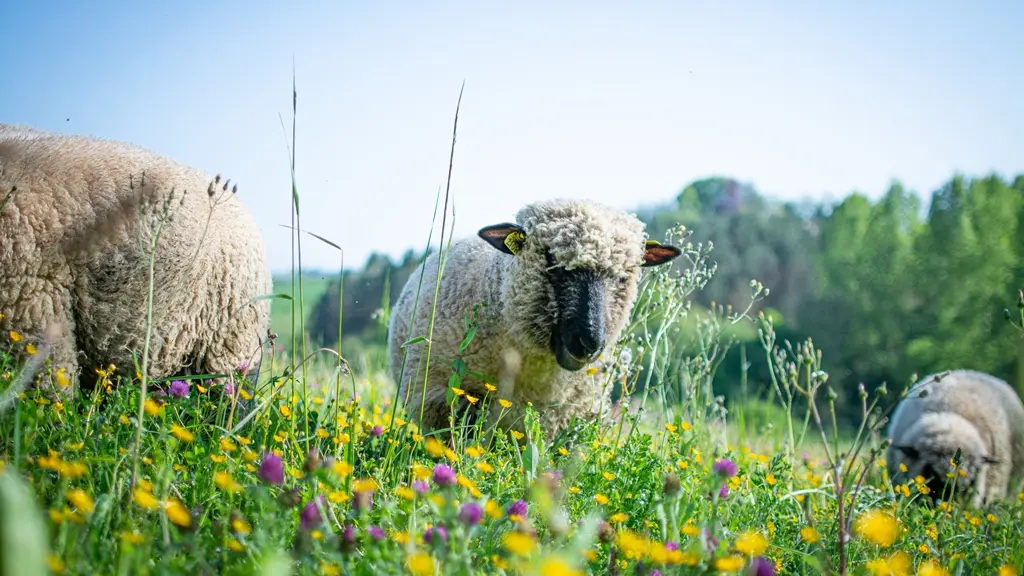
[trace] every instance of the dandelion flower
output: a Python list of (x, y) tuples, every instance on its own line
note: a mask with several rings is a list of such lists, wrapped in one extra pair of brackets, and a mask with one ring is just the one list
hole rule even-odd
[(758, 531), (748, 531), (738, 537), (735, 546), (737, 551), (746, 556), (755, 556), (763, 554), (767, 548), (768, 542), (762, 533)]
[(901, 529), (899, 521), (892, 512), (879, 509), (872, 509), (859, 516), (855, 525), (855, 530), (857, 534), (878, 546), (885, 548), (893, 545), (900, 535)]
[(23, 337), (19, 332), (12, 330), (9, 333), (10, 338), (12, 342), (17, 343), (23, 340)]
[(30, 343), (25, 346), (25, 350), (27, 354), (31, 356), (36, 355), (38, 351), (35, 345), (34, 345)]
[(515, 555), (528, 555), (534, 548), (534, 540), (529, 536), (520, 532), (513, 531), (506, 533), (503, 539), (503, 545), (506, 550)]
[(192, 442), (195, 438), (193, 434), (182, 426), (176, 423), (171, 425), (171, 433), (179, 440), (183, 442)]
[(146, 510), (155, 510), (159, 507), (159, 503), (153, 494), (146, 490), (140, 487), (133, 490), (133, 499), (137, 505)]
[(820, 540), (820, 535), (816, 529), (810, 526), (804, 526), (800, 531), (801, 538), (805, 541), (812, 544)]
[(713, 564), (714, 568), (722, 572), (731, 573), (739, 572), (743, 566), (743, 557), (736, 555), (729, 556), (715, 559)]
[(187, 528), (191, 526), (192, 520), (190, 511), (179, 501), (173, 498), (165, 504), (165, 512), (169, 520), (175, 524), (182, 527)]
[(434, 560), (429, 554), (422, 552), (416, 552), (408, 557), (406, 564), (410, 571), (417, 576), (430, 576), (435, 574), (435, 567)]
[(80, 511), (84, 513), (90, 513), (94, 508), (94, 503), (91, 497), (82, 489), (74, 489), (69, 491), (66, 495), (67, 500)]
[(498, 402), (501, 407), (505, 409), (508, 409), (512, 407), (512, 402), (508, 400), (504, 399), (499, 399)]
[(595, 495), (595, 501), (599, 504), (601, 505), (605, 505), (609, 503), (609, 501), (608, 497), (603, 494), (600, 494), (600, 493)]

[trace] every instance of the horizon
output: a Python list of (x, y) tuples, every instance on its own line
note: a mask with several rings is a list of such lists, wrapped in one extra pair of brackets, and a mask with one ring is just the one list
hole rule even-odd
[[(290, 188), (289, 159), (293, 54), (298, 97), (296, 174), (302, 227), (344, 247), (346, 269), (363, 264), (373, 251), (397, 259), (408, 250), (423, 251), (437, 190), (445, 191), (456, 101), (465, 80), (452, 173), (456, 237), (472, 236), (479, 227), (513, 218), (520, 205), (547, 197), (590, 198), (630, 211), (669, 201), (693, 180), (719, 175), (749, 184), (770, 200), (830, 202), (857, 191), (876, 201), (895, 180), (928, 202), (933, 191), (957, 174), (979, 178), (995, 173), (1009, 179), (1024, 172), (1017, 135), (1024, 133), (1024, 113), (1014, 100), (1024, 81), (1013, 55), (1024, 53), (1024, 40), (1015, 33), (1024, 5), (1005, 3), (965, 6), (916, 2), (893, 7), (877, 1), (846, 8), (793, 1), (770, 8), (746, 1), (726, 7), (658, 2), (624, 8), (609, 2), (483, 6), (467, 3), (361, 5), (308, 2), (285, 7), (266, 2), (205, 5), (191, 0), (169, 7), (112, 2), (96, 6), (45, 1), (8, 5), (0, 48), (17, 88), (0, 93), (0, 122), (128, 141), (237, 182), (240, 197), (258, 219), (275, 275), (290, 269)], [(308, 236), (302, 238), (304, 271), (339, 269), (338, 252)]]

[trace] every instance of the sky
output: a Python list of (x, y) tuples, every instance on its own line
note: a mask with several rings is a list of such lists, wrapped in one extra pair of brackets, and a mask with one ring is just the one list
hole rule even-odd
[[(345, 267), (360, 267), (373, 250), (397, 257), (425, 247), (438, 191), (446, 187), (454, 110), (464, 81), (451, 183), (456, 237), (470, 236), (485, 225), (513, 220), (522, 204), (549, 198), (588, 198), (628, 210), (670, 200), (690, 181), (713, 175), (736, 177), (775, 199), (838, 199), (855, 190), (877, 199), (894, 178), (926, 197), (956, 172), (972, 175), (1024, 173), (1024, 37), (1018, 32), (1024, 9), (1022, 2), (879, 1), (849, 2), (540, 1), (498, 2), (335, 2), (238, 0), (168, 2), (5, 0), (0, 8), (0, 66), (9, 80), (0, 94), (0, 122), (129, 141), (232, 180), (262, 229), (272, 270), (287, 271), (291, 266), (289, 157), (293, 72), (297, 86), (296, 174), (301, 227), (343, 247)], [(341, 253), (305, 235), (302, 246), (303, 268), (339, 269)]]

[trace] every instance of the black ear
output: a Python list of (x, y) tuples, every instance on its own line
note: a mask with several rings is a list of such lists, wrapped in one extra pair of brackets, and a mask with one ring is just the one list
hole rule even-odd
[(497, 249), (507, 254), (514, 255), (520, 251), (526, 238), (525, 231), (519, 225), (512, 223), (502, 223), (484, 227), (478, 231), (478, 236), (490, 244)]
[(675, 246), (667, 245), (663, 245), (654, 240), (647, 240), (645, 244), (645, 249), (642, 267), (649, 267), (664, 264), (672, 260), (681, 255), (681, 250)]
[(895, 448), (901, 451), (904, 455), (913, 460), (920, 458), (920, 454), (916, 447), (910, 446), (902, 446), (896, 445)]

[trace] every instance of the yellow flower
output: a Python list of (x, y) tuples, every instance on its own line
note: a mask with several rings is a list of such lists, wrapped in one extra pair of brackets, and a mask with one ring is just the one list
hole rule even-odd
[(550, 557), (541, 563), (540, 572), (540, 576), (583, 576), (584, 573), (574, 568), (562, 559), (557, 557)]
[(23, 340), (23, 336), (19, 333), (17, 331), (11, 330), (9, 333), (10, 339), (15, 343), (19, 342)]
[(291, 412), (290, 408), (286, 405), (283, 404), (279, 406), (279, 407), (281, 414), (286, 418), (290, 417), (291, 413)]
[(1018, 572), (1014, 566), (1010, 564), (1007, 564), (1000, 567), (998, 571), (998, 576), (1018, 576)]
[(159, 507), (159, 503), (155, 496), (145, 489), (138, 487), (133, 490), (133, 500), (142, 508), (148, 510), (154, 510)]
[(178, 424), (172, 424), (171, 429), (171, 433), (178, 439), (183, 442), (192, 442), (194, 439), (194, 435), (189, 431), (180, 425)]
[(593, 376), (598, 373), (598, 368), (595, 366), (591, 366), (586, 370), (586, 374), (589, 378), (589, 376)]
[(353, 472), (353, 466), (346, 461), (342, 460), (339, 460), (334, 463), (332, 467), (332, 471), (341, 478), (344, 479)]
[(479, 458), (484, 452), (483, 448), (478, 445), (476, 446), (467, 447), (465, 451), (467, 455), (468, 455), (474, 458)]
[(744, 555), (749, 556), (760, 555), (764, 553), (768, 545), (768, 541), (760, 531), (749, 531), (740, 535), (737, 539), (735, 546), (737, 551)]
[(627, 520), (629, 516), (621, 512), (614, 514), (609, 518), (609, 522), (616, 523), (621, 523)]
[(249, 534), (251, 531), (251, 526), (245, 519), (240, 517), (235, 517), (237, 518), (232, 519), (231, 524), (233, 530), (240, 534)]
[(415, 496), (414, 491), (410, 487), (406, 486), (401, 486), (395, 489), (395, 494), (399, 497), (406, 500), (413, 500)]
[(874, 509), (866, 512), (857, 518), (854, 530), (862, 537), (881, 547), (888, 547), (893, 545), (900, 535), (901, 529), (899, 521), (892, 512), (879, 509)]
[(224, 471), (219, 471), (215, 473), (214, 478), (216, 485), (221, 489), (227, 492), (232, 493), (236, 492), (242, 489), (242, 486), (237, 483), (230, 475), (230, 474)]
[(493, 466), (486, 462), (481, 461), (476, 464), (475, 467), (485, 473), (493, 473), (495, 469)]
[(179, 526), (187, 528), (191, 525), (192, 520), (190, 511), (178, 500), (173, 498), (165, 504), (165, 512), (169, 520)]
[(777, 481), (776, 477), (771, 473), (767, 473), (765, 477), (765, 479), (766, 483), (772, 486), (776, 485)]
[(80, 511), (84, 513), (90, 513), (94, 508), (94, 503), (91, 497), (82, 489), (74, 489), (69, 491), (66, 495), (67, 500)]
[(227, 547), (231, 550), (236, 552), (240, 552), (244, 551), (244, 545), (239, 541), (232, 538), (227, 538), (226, 543)]
[(145, 537), (140, 533), (136, 531), (128, 532), (123, 530), (120, 534), (122, 541), (127, 543), (135, 545), (143, 543), (145, 541)]
[(25, 350), (28, 355), (33, 355), (37, 354), (38, 350), (37, 351), (37, 347), (30, 343), (26, 345)]
[(738, 572), (742, 569), (744, 561), (742, 557), (737, 555), (731, 555), (731, 556), (715, 559), (713, 564), (714, 568), (723, 572), (732, 573)]
[(378, 487), (374, 479), (367, 478), (365, 479), (360, 479), (355, 481), (352, 486), (354, 492), (371, 492), (376, 491)]
[(419, 463), (415, 463), (412, 467), (412, 471), (415, 478), (419, 480), (425, 480), (431, 477), (431, 472), (429, 468)]
[(425, 448), (430, 456), (437, 458), (443, 455), (445, 451), (445, 447), (435, 437), (431, 436), (426, 439), (425, 444)]
[(493, 393), (497, 391), (497, 387), (489, 383), (485, 383), (485, 387), (488, 391)]
[(418, 576), (426, 576), (435, 574), (435, 565), (434, 560), (429, 554), (422, 552), (416, 552), (408, 557), (407, 562), (407, 566), (412, 573)]
[(534, 540), (529, 536), (520, 532), (514, 531), (506, 533), (503, 539), (503, 545), (510, 553), (518, 555), (525, 555), (530, 553), (534, 547)]
[(219, 443), (221, 450), (227, 452), (231, 452), (237, 449), (237, 445), (235, 443), (231, 438), (227, 437), (221, 437)]
[(870, 573), (876, 576), (910, 576), (912, 564), (909, 556), (905, 552), (899, 551), (888, 558), (878, 558), (867, 563), (866, 567)]
[(222, 463), (226, 461), (226, 457), (222, 455), (216, 454), (210, 454), (209, 457), (214, 463)]
[(609, 501), (608, 497), (604, 495), (599, 493), (600, 494), (595, 495), (595, 501), (596, 501), (601, 505), (605, 505), (609, 503)]
[(463, 389), (456, 387), (452, 387), (451, 389), (456, 396), (461, 396), (465, 394), (465, 392)]
[(949, 572), (934, 560), (928, 560), (919, 566), (917, 573), (917, 576), (949, 576)]
[(321, 573), (325, 576), (340, 576), (341, 570), (336, 564), (321, 563)]
[(523, 433), (518, 431), (519, 430), (511, 430), (511, 434), (516, 440), (520, 440), (525, 437)]
[(805, 541), (812, 544), (820, 540), (820, 535), (816, 529), (810, 526), (804, 526), (800, 531), (801, 538)]
[(467, 393), (466, 398), (471, 404), (475, 405), (479, 400), (479, 398), (468, 394)]
[(67, 388), (71, 384), (66, 372), (66, 369), (61, 368), (56, 372), (56, 377), (58, 385), (63, 388)]
[(691, 537), (697, 536), (700, 532), (699, 528), (692, 524), (688, 524), (683, 527), (682, 531), (684, 535)]
[(144, 404), (145, 411), (149, 416), (154, 417), (158, 415), (162, 412), (163, 407), (158, 404), (158, 403), (151, 399), (147, 398)]
[(505, 399), (499, 399), (498, 402), (501, 407), (505, 409), (508, 409), (512, 407), (512, 402), (509, 401)]
[(485, 513), (490, 517), (494, 519), (500, 519), (504, 514), (502, 507), (493, 500), (488, 500), (485, 504), (484, 509)]
[(52, 554), (48, 554), (47, 559), (47, 564), (49, 568), (52, 572), (60, 574), (64, 572), (65, 568), (65, 564), (61, 559), (56, 556)]
[(609, 481), (614, 480), (617, 476), (613, 473), (607, 471), (602, 474), (605, 479)]

